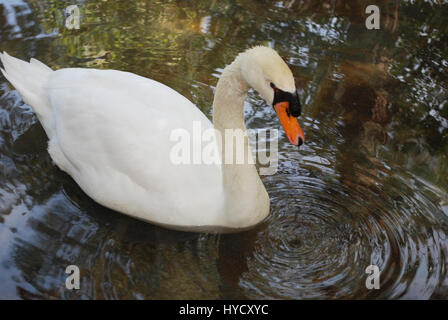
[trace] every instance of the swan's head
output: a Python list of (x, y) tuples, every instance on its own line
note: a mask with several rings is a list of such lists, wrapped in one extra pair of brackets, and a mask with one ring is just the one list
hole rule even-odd
[(301, 113), (301, 106), (295, 85), (293, 74), (287, 65), (277, 52), (269, 47), (257, 46), (246, 51), (240, 56), (241, 62), (241, 72), (242, 76), (249, 86), (255, 89), (267, 103), (273, 106), (286, 133), (291, 143), (300, 146), (305, 140), (304, 134), (298, 123), (297, 118)]

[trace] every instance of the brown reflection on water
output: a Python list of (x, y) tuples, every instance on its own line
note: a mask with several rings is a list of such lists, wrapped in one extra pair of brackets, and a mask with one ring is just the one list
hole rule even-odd
[[(46, 136), (31, 110), (2, 78), (0, 84), (0, 298), (49, 299), (290, 298), (294, 299), (357, 298), (448, 298), (448, 197), (447, 193), (448, 111), (447, 75), (448, 5), (436, 2), (374, 1), (382, 10), (381, 31), (366, 31), (364, 8), (373, 1), (212, 1), (91, 1), (79, 4), (83, 14), (80, 31), (63, 28), (65, 2), (38, 0), (0, 2), (0, 43), (2, 49), (21, 58), (35, 57), (55, 68), (76, 66), (121, 69), (149, 77), (169, 85), (190, 99), (210, 117), (214, 86), (222, 69), (239, 52), (254, 44), (274, 45), (293, 70), (304, 109), (300, 120), (306, 132), (307, 144), (297, 152), (281, 135), (279, 170), (275, 176), (262, 177), (271, 198), (271, 215), (262, 225), (245, 233), (233, 235), (214, 235), (174, 232), (137, 221), (99, 206), (87, 197), (70, 178), (55, 167), (46, 151)], [(248, 128), (278, 127), (278, 121), (270, 108), (254, 93), (250, 93), (245, 110)], [(81, 269), (81, 290), (65, 290), (65, 266), (76, 263)], [(372, 291), (365, 288), (365, 267), (376, 263), (382, 271), (381, 289)]]

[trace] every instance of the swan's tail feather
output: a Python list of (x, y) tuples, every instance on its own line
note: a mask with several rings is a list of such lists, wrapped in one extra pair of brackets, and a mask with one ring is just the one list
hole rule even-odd
[(31, 59), (29, 63), (11, 56), (5, 52), (0, 53), (0, 59), (3, 65), (4, 69), (0, 68), (2, 73), (9, 82), (15, 87), (22, 97), (25, 103), (32, 106), (39, 119), (48, 135), (50, 133), (51, 113), (50, 103), (46, 94), (45, 86), (48, 81), (53, 70), (41, 62), (35, 59)]

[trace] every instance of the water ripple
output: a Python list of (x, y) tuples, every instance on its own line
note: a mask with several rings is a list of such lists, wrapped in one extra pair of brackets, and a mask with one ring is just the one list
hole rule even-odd
[[(429, 199), (435, 193), (430, 187), (421, 186), (420, 191), (406, 190), (402, 175), (391, 178), (390, 185), (384, 190), (357, 185), (345, 185), (340, 182), (309, 177), (290, 178), (281, 175), (271, 178), (268, 184), (278, 186), (280, 181), (288, 180), (297, 187), (285, 196), (285, 191), (281, 186), (277, 188), (271, 187), (272, 214), (265, 230), (259, 232), (253, 255), (248, 262), (248, 270), (242, 277), (240, 283), (249, 297), (258, 298), (358, 298), (429, 298), (437, 292), (438, 287), (446, 277), (446, 272), (441, 268), (446, 262), (448, 243), (445, 236), (446, 224), (437, 224), (437, 218), (444, 213)], [(368, 290), (365, 285), (367, 275), (364, 270), (370, 265), (377, 265), (381, 272), (381, 291)]]

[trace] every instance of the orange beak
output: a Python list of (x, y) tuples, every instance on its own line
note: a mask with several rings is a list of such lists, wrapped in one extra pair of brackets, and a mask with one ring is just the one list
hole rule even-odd
[(281, 124), (289, 140), (293, 145), (297, 145), (299, 146), (304, 143), (305, 139), (304, 133), (299, 124), (297, 118), (291, 115), (289, 111), (289, 102), (280, 102), (276, 104), (275, 103), (274, 108), (277, 114)]

